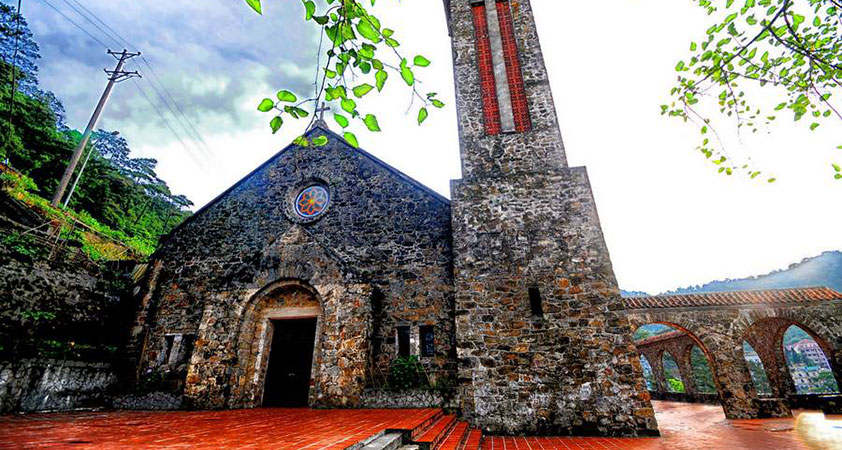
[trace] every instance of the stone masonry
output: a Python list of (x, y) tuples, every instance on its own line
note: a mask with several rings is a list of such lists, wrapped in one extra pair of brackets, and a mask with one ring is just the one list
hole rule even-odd
[[(450, 211), (449, 201), (318, 126), (308, 136), (328, 135), (329, 145), (317, 148), (288, 147), (189, 219), (164, 241), (141, 288), (141, 311), (133, 331), (135, 351), (139, 356), (138, 380), (162, 375), (172, 379), (174, 392), (185, 394), (187, 406), (199, 408), (260, 407), (266, 356), (271, 339), (267, 322), (286, 308), (311, 307), (318, 322), (310, 402), (312, 406), (358, 406), (363, 389), (376, 377), (386, 377), (392, 360), (396, 358), (396, 327), (434, 326), (434, 355), (418, 357), (431, 380), (455, 379)], [(328, 187), (332, 196), (328, 211), (316, 221), (303, 220), (290, 209), (299, 191), (314, 182)], [(174, 356), (172, 348), (177, 340), (191, 351)], [(410, 353), (419, 355), (417, 341)]]
[[(463, 411), (473, 423), (494, 434), (584, 434), (640, 436), (658, 434), (657, 427), (602, 233), (585, 168), (568, 168), (543, 58), (529, 1), (493, 2), (451, 0), (448, 5), (452, 37), (463, 179), (453, 182), (453, 231), (456, 303), (456, 336)], [(529, 131), (488, 135), (484, 122), (483, 91), (478, 65), (477, 35), (474, 25), (478, 6), (496, 7), (500, 17), (511, 16), (531, 123)]]

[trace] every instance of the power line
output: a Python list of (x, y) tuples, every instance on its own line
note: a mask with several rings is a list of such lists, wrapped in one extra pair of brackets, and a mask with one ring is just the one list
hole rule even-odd
[[(131, 47), (136, 48), (131, 43), (121, 36), (97, 16), (78, 2), (76, 2), (81, 8), (88, 12), (105, 27), (110, 30), (114, 35), (107, 32), (93, 22), (90, 18), (68, 3), (68, 4), (74, 11), (96, 27), (102, 33), (119, 44), (121, 41)], [(161, 111), (154, 103), (148, 95), (135, 80), (135, 84), (167, 127), (190, 155), (190, 157), (201, 164), (194, 153), (185, 143), (169, 122)], [(152, 82), (148, 85), (152, 88), (158, 98), (167, 108), (185, 130), (190, 141), (203, 153), (206, 152), (196, 143), (196, 139), (190, 136), (190, 132), (175, 112)], [(41, 0), (68, 21), (104, 47), (108, 48), (108, 45), (103, 42), (75, 21), (53, 5), (47, 0)], [(64, 0), (66, 4), (68, 0)]]
[[(204, 148), (196, 144), (197, 148), (204, 153), (211, 153), (210, 148), (188, 118), (174, 97), (162, 82), (145, 56), (141, 55), (140, 59), (148, 68), (150, 73), (175, 109), (172, 108), (154, 85), (152, 81), (148, 80), (159, 98), (176, 118), (194, 143), (201, 142)], [(121, 42), (133, 48), (138, 48), (122, 36), (94, 13), (88, 9), (77, 0), (71, 0), (86, 12), (81, 12), (67, 0), (62, 0), (78, 14), (82, 16), (101, 32), (109, 37), (119, 44)], [(110, 31), (106, 31), (90, 18), (88, 14)], [(136, 64), (140, 70), (143, 70)]]
[(184, 142), (180, 136), (171, 125), (165, 116), (159, 109), (139, 83), (133, 79), (134, 84), (153, 109), (179, 142), (185, 149), (194, 161), (202, 165), (202, 163), (188, 146)]
[(63, 17), (86, 34), (105, 48), (107, 49), (109, 46), (89, 32), (84, 28), (53, 5), (47, 0), (40, 0), (54, 10)]
[(16, 76), (17, 56), (19, 49), (19, 44), (20, 24), (22, 0), (18, 0), (16, 19), (16, 25), (13, 56), (11, 62), (11, 84), (9, 104), (9, 114), (6, 139), (6, 142), (11, 142), (11, 136), (13, 128), (13, 122), (15, 101), (16, 85)]

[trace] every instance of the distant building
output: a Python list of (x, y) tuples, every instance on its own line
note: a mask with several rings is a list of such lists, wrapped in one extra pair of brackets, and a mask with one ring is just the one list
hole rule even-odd
[(825, 369), (830, 370), (830, 366), (824, 353), (820, 346), (814, 341), (810, 339), (804, 339), (786, 347), (789, 349), (798, 353), (811, 361), (814, 365)]

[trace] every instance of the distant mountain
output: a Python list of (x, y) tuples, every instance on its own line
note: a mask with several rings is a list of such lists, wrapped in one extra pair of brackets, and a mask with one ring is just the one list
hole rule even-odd
[[(776, 271), (763, 275), (740, 279), (730, 279), (711, 282), (701, 286), (696, 286), (676, 289), (665, 294), (679, 294), (732, 291), (789, 288), (819, 286), (825, 286), (842, 292), (842, 251), (829, 251), (814, 257), (806, 258), (800, 262), (791, 265), (786, 269)], [(636, 297), (648, 295), (647, 293), (622, 291), (623, 297)]]

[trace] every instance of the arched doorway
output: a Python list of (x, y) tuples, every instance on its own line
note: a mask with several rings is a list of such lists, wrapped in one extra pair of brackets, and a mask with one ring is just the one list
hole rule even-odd
[(319, 376), (320, 354), (319, 348), (323, 318), (318, 294), (311, 286), (298, 281), (290, 280), (277, 283), (258, 293), (243, 311), (237, 345), (237, 382), (232, 393), (232, 401), (238, 406), (254, 407), (260, 406), (306, 407), (313, 404), (313, 389)]
[(677, 393), (686, 393), (685, 384), (681, 376), (678, 364), (675, 359), (670, 353), (669, 351), (664, 351), (662, 358), (662, 363), (664, 371), (664, 375), (666, 380), (666, 387), (668, 392)]

